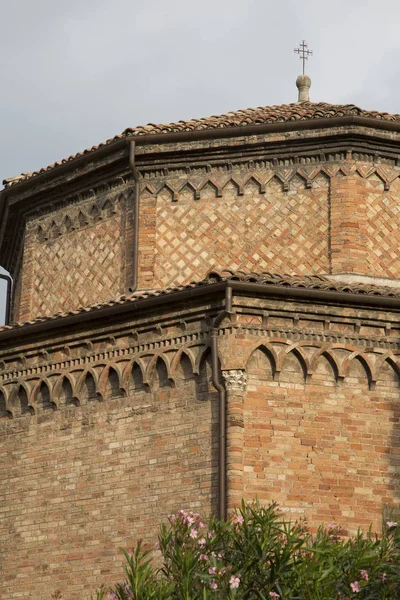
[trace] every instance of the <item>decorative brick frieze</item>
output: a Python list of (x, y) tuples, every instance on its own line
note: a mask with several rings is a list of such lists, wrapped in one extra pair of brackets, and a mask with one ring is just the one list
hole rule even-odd
[[(282, 159), (268, 162), (264, 160), (234, 162), (230, 165), (224, 162), (220, 165), (200, 166), (192, 165), (189, 171), (185, 168), (175, 168), (169, 169), (167, 174), (162, 171), (152, 170), (148, 167), (142, 172), (141, 195), (156, 196), (165, 189), (173, 201), (192, 199), (199, 200), (203, 197), (202, 190), (210, 186), (215, 188), (215, 197), (222, 197), (224, 188), (232, 182), (236, 188), (239, 196), (251, 192), (254, 184), (260, 193), (264, 193), (270, 183), (275, 176), (281, 183), (283, 191), (294, 190), (298, 188), (294, 181), (297, 176), (302, 182), (304, 187), (309, 188), (330, 180), (338, 176), (349, 176), (356, 174), (365, 180), (375, 176), (382, 182), (385, 191), (389, 190), (391, 186), (400, 176), (400, 169), (393, 165), (372, 165), (364, 160), (358, 163), (353, 157), (350, 161), (345, 154), (328, 157), (321, 165), (319, 154), (315, 162), (311, 158), (305, 159), (300, 165), (294, 160)], [(372, 155), (371, 162), (376, 161), (376, 156)]]
[(15, 307), (20, 321), (70, 310), (119, 295), (128, 289), (131, 267), (127, 271), (125, 263), (129, 262), (133, 250), (125, 247), (127, 243), (133, 244), (129, 239), (130, 231), (133, 227), (133, 219), (129, 217), (130, 203), (129, 194), (104, 192), (102, 196), (75, 203), (47, 216), (29, 219), (26, 227), (24, 259), (22, 265), (22, 290), (19, 307)]
[[(295, 273), (366, 273), (380, 277), (398, 277), (397, 252), (398, 244), (395, 214), (400, 169), (395, 160), (380, 155), (341, 148), (321, 153), (317, 143), (299, 156), (288, 149), (273, 157), (266, 157), (267, 146), (258, 146), (251, 156), (240, 156), (230, 147), (229, 154), (218, 159), (210, 155), (210, 162), (204, 163), (204, 158), (175, 164), (184, 157), (178, 151), (170, 157), (167, 165), (154, 163), (151, 155), (137, 155), (140, 174), (139, 273), (139, 289), (158, 289), (202, 279), (211, 268), (256, 271), (268, 270)], [(132, 283), (134, 247), (133, 181), (125, 166), (121, 176), (107, 179), (74, 195), (58, 196), (26, 213), (27, 222), (24, 241), (20, 236), (19, 248), (24, 246), (24, 261), (20, 267), (13, 263), (13, 274), (18, 284), (13, 316), (21, 321), (108, 299), (126, 291)], [(50, 298), (49, 281), (61, 279), (67, 284)], [(385, 232), (390, 232), (380, 244), (379, 240)]]
[(36, 240), (41, 244), (54, 240), (60, 237), (96, 224), (100, 221), (111, 217), (117, 213), (117, 207), (114, 201), (106, 197), (99, 201), (96, 199), (77, 206), (71, 206), (61, 211), (57, 211), (56, 215), (41, 219), (34, 222), (28, 222), (27, 227), (28, 230), (35, 229)]
[[(221, 299), (212, 304), (209, 297), (203, 304), (168, 304), (168, 311), (131, 312), (124, 322), (112, 320), (65, 332), (55, 329), (38, 337), (22, 335), (12, 347), (0, 347), (0, 489), (2, 496), (0, 527), (3, 557), (1, 599), (11, 600), (26, 591), (40, 597), (59, 587), (61, 575), (66, 598), (94, 592), (97, 570), (101, 567), (105, 583), (117, 580), (121, 566), (119, 547), (127, 547), (139, 536), (152, 543), (160, 520), (181, 506), (208, 514), (216, 511), (218, 467), (218, 396), (211, 383), (209, 332)], [(397, 455), (386, 450), (398, 446), (398, 411), (400, 356), (397, 342), (398, 314), (364, 308), (318, 305), (305, 301), (287, 301), (233, 294), (232, 315), (221, 323), (218, 341), (227, 405), (227, 506), (230, 511), (244, 499), (259, 498), (260, 502), (278, 501), (282, 509), (302, 510), (314, 527), (327, 520), (345, 524), (351, 532), (372, 521), (375, 529), (380, 526), (382, 505), (395, 506), (399, 496)], [(15, 565), (23, 562), (28, 551), (34, 572), (22, 568), (15, 579)], [(79, 545), (79, 578), (70, 565)], [(42, 565), (51, 565), (48, 578), (43, 582)], [(380, 347), (384, 339), (390, 340), (391, 348)], [(41, 538), (52, 539), (51, 549)]]
[[(24, 352), (12, 356), (9, 351), (1, 354), (0, 386), (8, 416), (18, 417), (21, 413), (18, 407), (18, 389), (23, 381), (28, 403), (32, 413), (36, 411), (36, 395), (41, 383), (45, 381), (54, 408), (63, 408), (56, 401), (60, 383), (65, 377), (69, 378), (77, 405), (85, 401), (81, 396), (85, 373), (92, 373), (99, 398), (106, 398), (107, 374), (111, 368), (118, 371), (122, 383), (128, 381), (134, 365), (140, 368), (144, 384), (152, 388), (153, 368), (159, 357), (164, 362), (171, 382), (175, 381), (177, 369), (182, 352), (186, 353), (190, 361), (194, 375), (198, 375), (202, 358), (209, 345), (209, 331), (201, 331), (193, 320), (188, 331), (186, 321), (177, 323), (173, 321), (155, 329), (139, 325), (134, 329), (120, 330), (118, 338), (111, 336), (87, 339), (75, 343), (72, 338), (68, 346), (48, 347), (45, 351), (39, 347), (36, 354), (31, 350), (29, 359)], [(222, 340), (253, 340), (252, 347), (264, 346), (270, 348), (274, 361), (274, 377), (278, 382), (288, 353), (296, 352), (303, 364), (305, 383), (312, 385), (315, 371), (321, 357), (329, 356), (338, 384), (345, 382), (354, 359), (362, 362), (368, 384), (372, 388), (380, 378), (381, 370), (387, 361), (394, 365), (400, 365), (400, 352), (396, 338), (391, 341), (390, 336), (395, 336), (400, 323), (376, 320), (371, 312), (365, 311), (365, 319), (351, 317), (347, 314), (340, 318), (340, 311), (324, 320), (322, 313), (318, 318), (303, 312), (298, 304), (295, 311), (273, 310), (269, 300), (269, 311), (264, 310), (265, 300), (257, 310), (250, 300), (232, 314), (232, 321), (222, 325), (219, 333)], [(242, 368), (226, 370), (223, 365), (222, 374), (228, 391), (246, 390), (246, 371)], [(236, 359), (244, 368), (249, 350), (242, 354), (235, 350)], [(304, 322), (313, 325), (321, 321), (320, 331), (311, 330), (306, 327), (300, 328), (299, 324)], [(252, 315), (252, 322), (243, 322), (242, 314)], [(181, 330), (177, 336), (166, 335), (167, 330)], [(365, 330), (370, 335), (350, 335)], [(388, 332), (390, 337), (380, 336), (381, 332)], [(258, 325), (254, 326), (254, 320), (258, 317)], [(120, 388), (127, 393), (124, 383)], [(269, 323), (281, 323), (275, 327)]]

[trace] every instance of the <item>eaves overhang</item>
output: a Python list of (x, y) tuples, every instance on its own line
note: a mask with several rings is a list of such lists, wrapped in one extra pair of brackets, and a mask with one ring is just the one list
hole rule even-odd
[(5, 347), (10, 341), (24, 342), (30, 338), (45, 335), (48, 331), (53, 335), (67, 329), (77, 329), (95, 327), (106, 320), (120, 320), (125, 318), (131, 318), (142, 311), (152, 311), (152, 309), (173, 308), (180, 304), (218, 296), (223, 300), (227, 288), (231, 288), (234, 295), (276, 299), (288, 302), (292, 301), (311, 302), (315, 304), (337, 306), (345, 305), (349, 307), (385, 310), (396, 312), (400, 311), (400, 296), (395, 293), (386, 295), (379, 292), (363, 292), (361, 287), (357, 293), (349, 291), (341, 291), (333, 289), (318, 289), (307, 287), (293, 287), (289, 285), (281, 285), (226, 279), (228, 280), (211, 283), (200, 282), (197, 287), (190, 287), (176, 291), (158, 293), (151, 297), (119, 301), (115, 301), (109, 305), (96, 308), (86, 308), (69, 314), (65, 316), (45, 317), (34, 322), (17, 324), (0, 329), (0, 346)]
[[(227, 140), (227, 144), (234, 138), (241, 138), (240, 147), (244, 151), (246, 146), (260, 144), (259, 138), (264, 134), (316, 131), (324, 131), (321, 137), (306, 136), (301, 139), (268, 140), (263, 142), (264, 149), (268, 148), (268, 154), (281, 153), (302, 154), (318, 147), (322, 150), (344, 148), (366, 150), (377, 155), (386, 154), (398, 161), (400, 137), (382, 136), (379, 132), (400, 133), (400, 122), (356, 115), (349, 115), (340, 117), (318, 118), (199, 130), (181, 131), (143, 135), (128, 135), (64, 162), (18, 182), (0, 192), (0, 264), (8, 269), (14, 253), (15, 240), (19, 239), (26, 214), (37, 206), (53, 201), (54, 195), (69, 195), (72, 184), (77, 189), (90, 186), (95, 179), (104, 176), (105, 172), (114, 174), (129, 169), (129, 143), (134, 142), (137, 148), (137, 166), (149, 164), (153, 160), (158, 164), (182, 156), (186, 162), (199, 157), (200, 153), (209, 154), (213, 149), (199, 147), (195, 150), (195, 143), (210, 140)], [(154, 153), (141, 155), (139, 147), (144, 147), (154, 145)], [(179, 144), (187, 142), (185, 148), (179, 150)], [(237, 144), (234, 150), (239, 151)]]
[(400, 133), (400, 122), (383, 120), (375, 118), (354, 115), (336, 117), (289, 121), (231, 127), (223, 127), (216, 129), (195, 130), (143, 135), (128, 135), (113, 142), (64, 162), (18, 182), (11, 186), (0, 191), (0, 210), (3, 198), (9, 197), (15, 193), (21, 194), (22, 191), (38, 185), (47, 180), (78, 170), (89, 163), (95, 162), (126, 147), (133, 140), (137, 146), (157, 145), (214, 139), (238, 137), (248, 137), (265, 133), (276, 133), (325, 129), (329, 128), (358, 126), (376, 130)]

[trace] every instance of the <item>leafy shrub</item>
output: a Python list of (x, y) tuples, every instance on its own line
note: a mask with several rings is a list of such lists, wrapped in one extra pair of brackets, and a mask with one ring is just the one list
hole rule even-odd
[(390, 521), (384, 524), (382, 536), (360, 532), (353, 538), (342, 537), (339, 529), (331, 526), (319, 528), (314, 537), (303, 522), (289, 523), (275, 505), (263, 507), (256, 503), (245, 505), (227, 522), (213, 518), (206, 524), (197, 513), (181, 511), (169, 517), (167, 524), (161, 526), (158, 545), (162, 558), (162, 566), (158, 570), (152, 565), (153, 550), (145, 550), (140, 542), (131, 556), (126, 553), (125, 580), (108, 589), (102, 588), (97, 592), (96, 600), (209, 600), (214, 599), (247, 600), (348, 600), (355, 598), (366, 600), (400, 600), (400, 527)]

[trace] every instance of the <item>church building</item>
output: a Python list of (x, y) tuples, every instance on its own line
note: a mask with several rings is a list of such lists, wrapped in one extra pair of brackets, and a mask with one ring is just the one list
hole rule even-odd
[(5, 180), (0, 196), (0, 263), (13, 277), (9, 321), (0, 331), (0, 600), (31, 598), (47, 600), (56, 589), (62, 590), (64, 600), (86, 599), (101, 584), (121, 579), (123, 559), (119, 548), (131, 548), (140, 537), (153, 544), (161, 521), (180, 508), (226, 517), (243, 499), (277, 503), (292, 521), (305, 516), (313, 529), (322, 523), (341, 524), (351, 535), (360, 527), (380, 530), (382, 515), (400, 516), (400, 115), (366, 111), (355, 106), (309, 102), (309, 77), (298, 77), (299, 102), (242, 110), (208, 118), (131, 128), (109, 140), (41, 170)]

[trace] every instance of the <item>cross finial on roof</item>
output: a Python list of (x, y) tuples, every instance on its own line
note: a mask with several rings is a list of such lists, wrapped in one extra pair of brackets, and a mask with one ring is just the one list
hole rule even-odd
[(295, 53), (299, 54), (299, 58), (302, 60), (303, 66), (303, 76), (305, 73), (305, 63), (309, 56), (313, 55), (313, 51), (308, 49), (308, 45), (306, 41), (302, 40), (299, 45), (299, 48), (294, 49)]
[(313, 51), (308, 49), (308, 45), (306, 41), (302, 40), (299, 45), (300, 46), (293, 51), (298, 54), (303, 64), (303, 71), (302, 75), (299, 75), (296, 81), (297, 86), (299, 91), (298, 98), (298, 102), (309, 102), (309, 90), (311, 86), (311, 80), (309, 76), (305, 74), (305, 63), (309, 56), (313, 54)]

